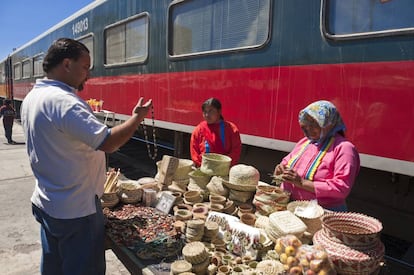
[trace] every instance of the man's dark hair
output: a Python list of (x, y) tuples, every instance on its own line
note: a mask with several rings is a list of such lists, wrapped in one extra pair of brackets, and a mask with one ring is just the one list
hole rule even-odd
[(46, 74), (52, 69), (62, 62), (66, 58), (72, 59), (76, 61), (79, 59), (83, 52), (89, 53), (88, 49), (85, 45), (78, 41), (68, 38), (59, 38), (50, 46), (46, 55), (43, 62), (43, 69)]

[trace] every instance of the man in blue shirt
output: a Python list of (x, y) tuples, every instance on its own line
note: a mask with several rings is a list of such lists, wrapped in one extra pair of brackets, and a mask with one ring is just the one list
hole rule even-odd
[(112, 153), (129, 140), (147, 113), (152, 104), (150, 99), (143, 105), (143, 98), (139, 99), (127, 121), (110, 129), (96, 118), (88, 104), (75, 93), (81, 89), (89, 76), (90, 58), (88, 49), (81, 43), (72, 39), (62, 38), (55, 41), (50, 47), (44, 59), (43, 68), (46, 74), (46, 79), (39, 79), (23, 101), (21, 109), (22, 124), (26, 140), (29, 158), (36, 181), (36, 185), (31, 199), (34, 216), (41, 225), (42, 255), (41, 274), (105, 274), (104, 221), (100, 201), (103, 192), (106, 173), (105, 160), (105, 152)]

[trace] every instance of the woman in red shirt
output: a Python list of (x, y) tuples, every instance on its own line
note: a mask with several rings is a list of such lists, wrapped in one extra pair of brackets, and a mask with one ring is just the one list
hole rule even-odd
[(202, 105), (202, 112), (205, 120), (199, 123), (194, 130), (191, 137), (190, 148), (191, 158), (198, 168), (201, 164), (202, 156), (205, 153), (216, 153), (229, 156), (232, 160), (231, 165), (237, 164), (239, 160), (241, 151), (241, 141), (239, 131), (236, 125), (229, 121), (224, 120), (222, 113), (222, 107), (220, 101), (215, 98), (208, 98)]

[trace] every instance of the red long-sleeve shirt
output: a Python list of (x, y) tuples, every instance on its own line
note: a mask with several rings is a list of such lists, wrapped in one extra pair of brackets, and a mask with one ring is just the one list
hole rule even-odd
[(197, 125), (192, 134), (190, 144), (190, 149), (191, 157), (196, 166), (201, 166), (202, 156), (206, 151), (205, 145), (205, 141), (207, 141), (209, 145), (210, 153), (216, 153), (226, 155), (232, 158), (231, 166), (237, 164), (239, 160), (241, 151), (241, 142), (239, 130), (235, 124), (229, 121), (224, 121), (224, 141), (225, 145), (223, 149), (223, 143), (221, 139), (221, 130), (220, 123), (209, 124), (205, 121), (204, 121)]

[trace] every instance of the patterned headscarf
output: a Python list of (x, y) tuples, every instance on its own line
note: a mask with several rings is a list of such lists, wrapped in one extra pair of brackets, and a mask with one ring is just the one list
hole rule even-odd
[[(341, 131), (345, 131), (346, 128), (339, 113), (334, 105), (328, 101), (323, 100), (312, 103), (305, 108), (299, 112), (299, 122), (305, 124), (309, 123), (305, 115), (312, 117), (322, 129), (320, 138), (317, 140), (311, 140), (311, 142), (320, 144), (327, 138), (334, 136), (337, 132)], [(331, 129), (328, 131), (326, 130)]]

